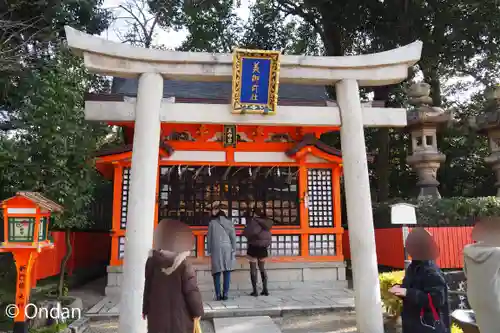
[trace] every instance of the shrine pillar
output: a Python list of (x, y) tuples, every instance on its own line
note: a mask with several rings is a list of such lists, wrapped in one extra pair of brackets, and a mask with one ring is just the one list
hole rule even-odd
[(359, 332), (384, 333), (381, 297), (379, 284), (374, 227), (368, 169), (362, 110), (359, 93), (359, 86), (357, 81), (352, 79), (341, 80), (336, 85), (337, 100), (340, 110), (342, 122), (340, 131), (343, 162), (348, 167), (344, 167), (346, 204), (349, 230), (350, 246), (352, 256), (353, 280), (355, 295), (356, 317), (357, 325)]
[(142, 303), (144, 283), (144, 267), (153, 242), (158, 162), (158, 144), (160, 140), (160, 108), (163, 96), (163, 79), (161, 75), (156, 73), (145, 73), (140, 75), (138, 88), (135, 117), (135, 131), (133, 141), (133, 149), (130, 178), (130, 194), (128, 200), (128, 209), (123, 277), (120, 306), (119, 333), (146, 333), (146, 321), (142, 319)]

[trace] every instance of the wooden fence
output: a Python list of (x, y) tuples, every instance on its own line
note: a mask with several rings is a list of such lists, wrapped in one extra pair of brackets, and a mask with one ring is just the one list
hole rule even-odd
[[(426, 228), (435, 238), (440, 251), (440, 256), (436, 263), (443, 269), (463, 269), (463, 249), (465, 245), (472, 243), (471, 234), (473, 227), (465, 226), (463, 227), (434, 227)], [(402, 228), (382, 228), (380, 229), (375, 229), (375, 235), (378, 265), (396, 268), (400, 269), (404, 267), (404, 253)], [(344, 253), (346, 260), (351, 258), (349, 242), (349, 232), (346, 230), (342, 240)]]
[[(67, 266), (67, 272), (71, 275), (76, 269), (89, 268), (97, 265), (109, 263), (111, 244), (111, 238), (108, 232), (87, 232), (80, 231), (76, 232), (71, 232), (71, 242), (73, 250)], [(66, 252), (65, 233), (61, 231), (53, 231), (52, 234), (53, 241), (55, 245), (53, 249), (43, 251), (40, 255), (35, 264), (34, 277), (38, 280), (57, 275), (59, 274), (61, 261)]]

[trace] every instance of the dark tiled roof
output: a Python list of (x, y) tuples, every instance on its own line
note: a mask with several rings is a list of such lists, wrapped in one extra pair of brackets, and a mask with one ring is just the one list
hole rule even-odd
[(309, 146), (313, 146), (317, 148), (327, 154), (335, 156), (342, 157), (341, 151), (335, 148), (330, 146), (316, 138), (314, 134), (306, 134), (302, 140), (293, 147), (284, 153), (288, 156), (293, 156), (299, 152), (302, 149)]
[[(130, 144), (126, 144), (128, 145), (117, 146), (119, 147), (114, 147), (104, 148), (94, 153), (93, 157), (100, 157), (124, 153), (132, 151), (134, 145)], [(161, 149), (170, 156), (174, 151), (174, 150), (171, 146), (166, 143), (162, 141), (161, 141), (159, 145), (160, 149)]]
[(129, 145), (125, 145), (117, 147), (104, 148), (98, 151), (93, 154), (94, 157), (99, 157), (117, 154), (128, 152), (132, 151), (133, 145), (131, 144), (127, 144)]
[[(192, 98), (207, 99), (219, 99), (230, 100), (232, 90), (232, 86), (231, 82), (202, 82), (186, 81), (164, 80), (164, 97)], [(324, 86), (288, 84), (280, 84), (279, 89), (279, 99), (285, 100), (312, 101), (320, 102), (328, 100)], [(137, 93), (138, 79), (126, 79), (113, 77), (112, 93), (135, 97)]]

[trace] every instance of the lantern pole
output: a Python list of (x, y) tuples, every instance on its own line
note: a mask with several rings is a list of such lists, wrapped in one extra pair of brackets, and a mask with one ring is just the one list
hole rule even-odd
[(12, 251), (17, 271), (16, 292), (15, 304), (10, 306), (11, 310), (7, 310), (7, 315), (14, 318), (14, 322), (13, 333), (28, 333), (28, 325), (26, 313), (26, 307), (29, 303), (32, 284), (32, 273), (34, 265), (39, 253), (32, 248), (21, 248)]

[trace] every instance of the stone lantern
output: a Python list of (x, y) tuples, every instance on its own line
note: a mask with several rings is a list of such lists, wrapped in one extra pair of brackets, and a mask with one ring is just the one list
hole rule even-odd
[(39, 253), (42, 248), (53, 245), (48, 238), (48, 228), (52, 213), (58, 213), (62, 212), (61, 206), (35, 192), (19, 192), (13, 197), (5, 200), (1, 202), (4, 216), (3, 235), (1, 240), (0, 248), (4, 249), (27, 248), (35, 248)]
[(438, 190), (437, 171), (447, 157), (439, 151), (437, 145), (437, 131), (439, 126), (448, 123), (452, 117), (450, 113), (445, 111), (441, 108), (432, 106), (433, 101), (430, 95), (430, 85), (426, 83), (418, 83), (412, 85), (408, 91), (409, 99), (409, 103), (415, 107), (408, 112), (407, 129), (411, 133), (412, 149), (412, 154), (407, 157), (407, 162), (417, 174), (418, 178), (417, 186), (420, 188), (419, 197), (430, 197), (440, 198), (440, 194)]
[(56, 203), (35, 192), (18, 192), (15, 196), (2, 201), (0, 204), (3, 211), (3, 227), (0, 233), (0, 252), (12, 252), (17, 271), (16, 292), (15, 305), (17, 310), (14, 315), (14, 326), (13, 333), (28, 333), (28, 328), (26, 312), (26, 308), (29, 303), (30, 294), (32, 286), (37, 282), (33, 280), (33, 269), (38, 256), (43, 251), (51, 248), (55, 245), (48, 239), (48, 229), (49, 221), (53, 213), (61, 213), (64, 209)]
[(495, 173), (497, 181), (495, 184), (497, 191), (496, 197), (500, 197), (500, 86), (499, 86), (486, 92), (487, 105), (484, 113), (476, 116), (471, 125), (477, 129), (479, 133), (488, 136), (488, 141), (491, 154), (485, 158), (485, 162), (490, 165)]

